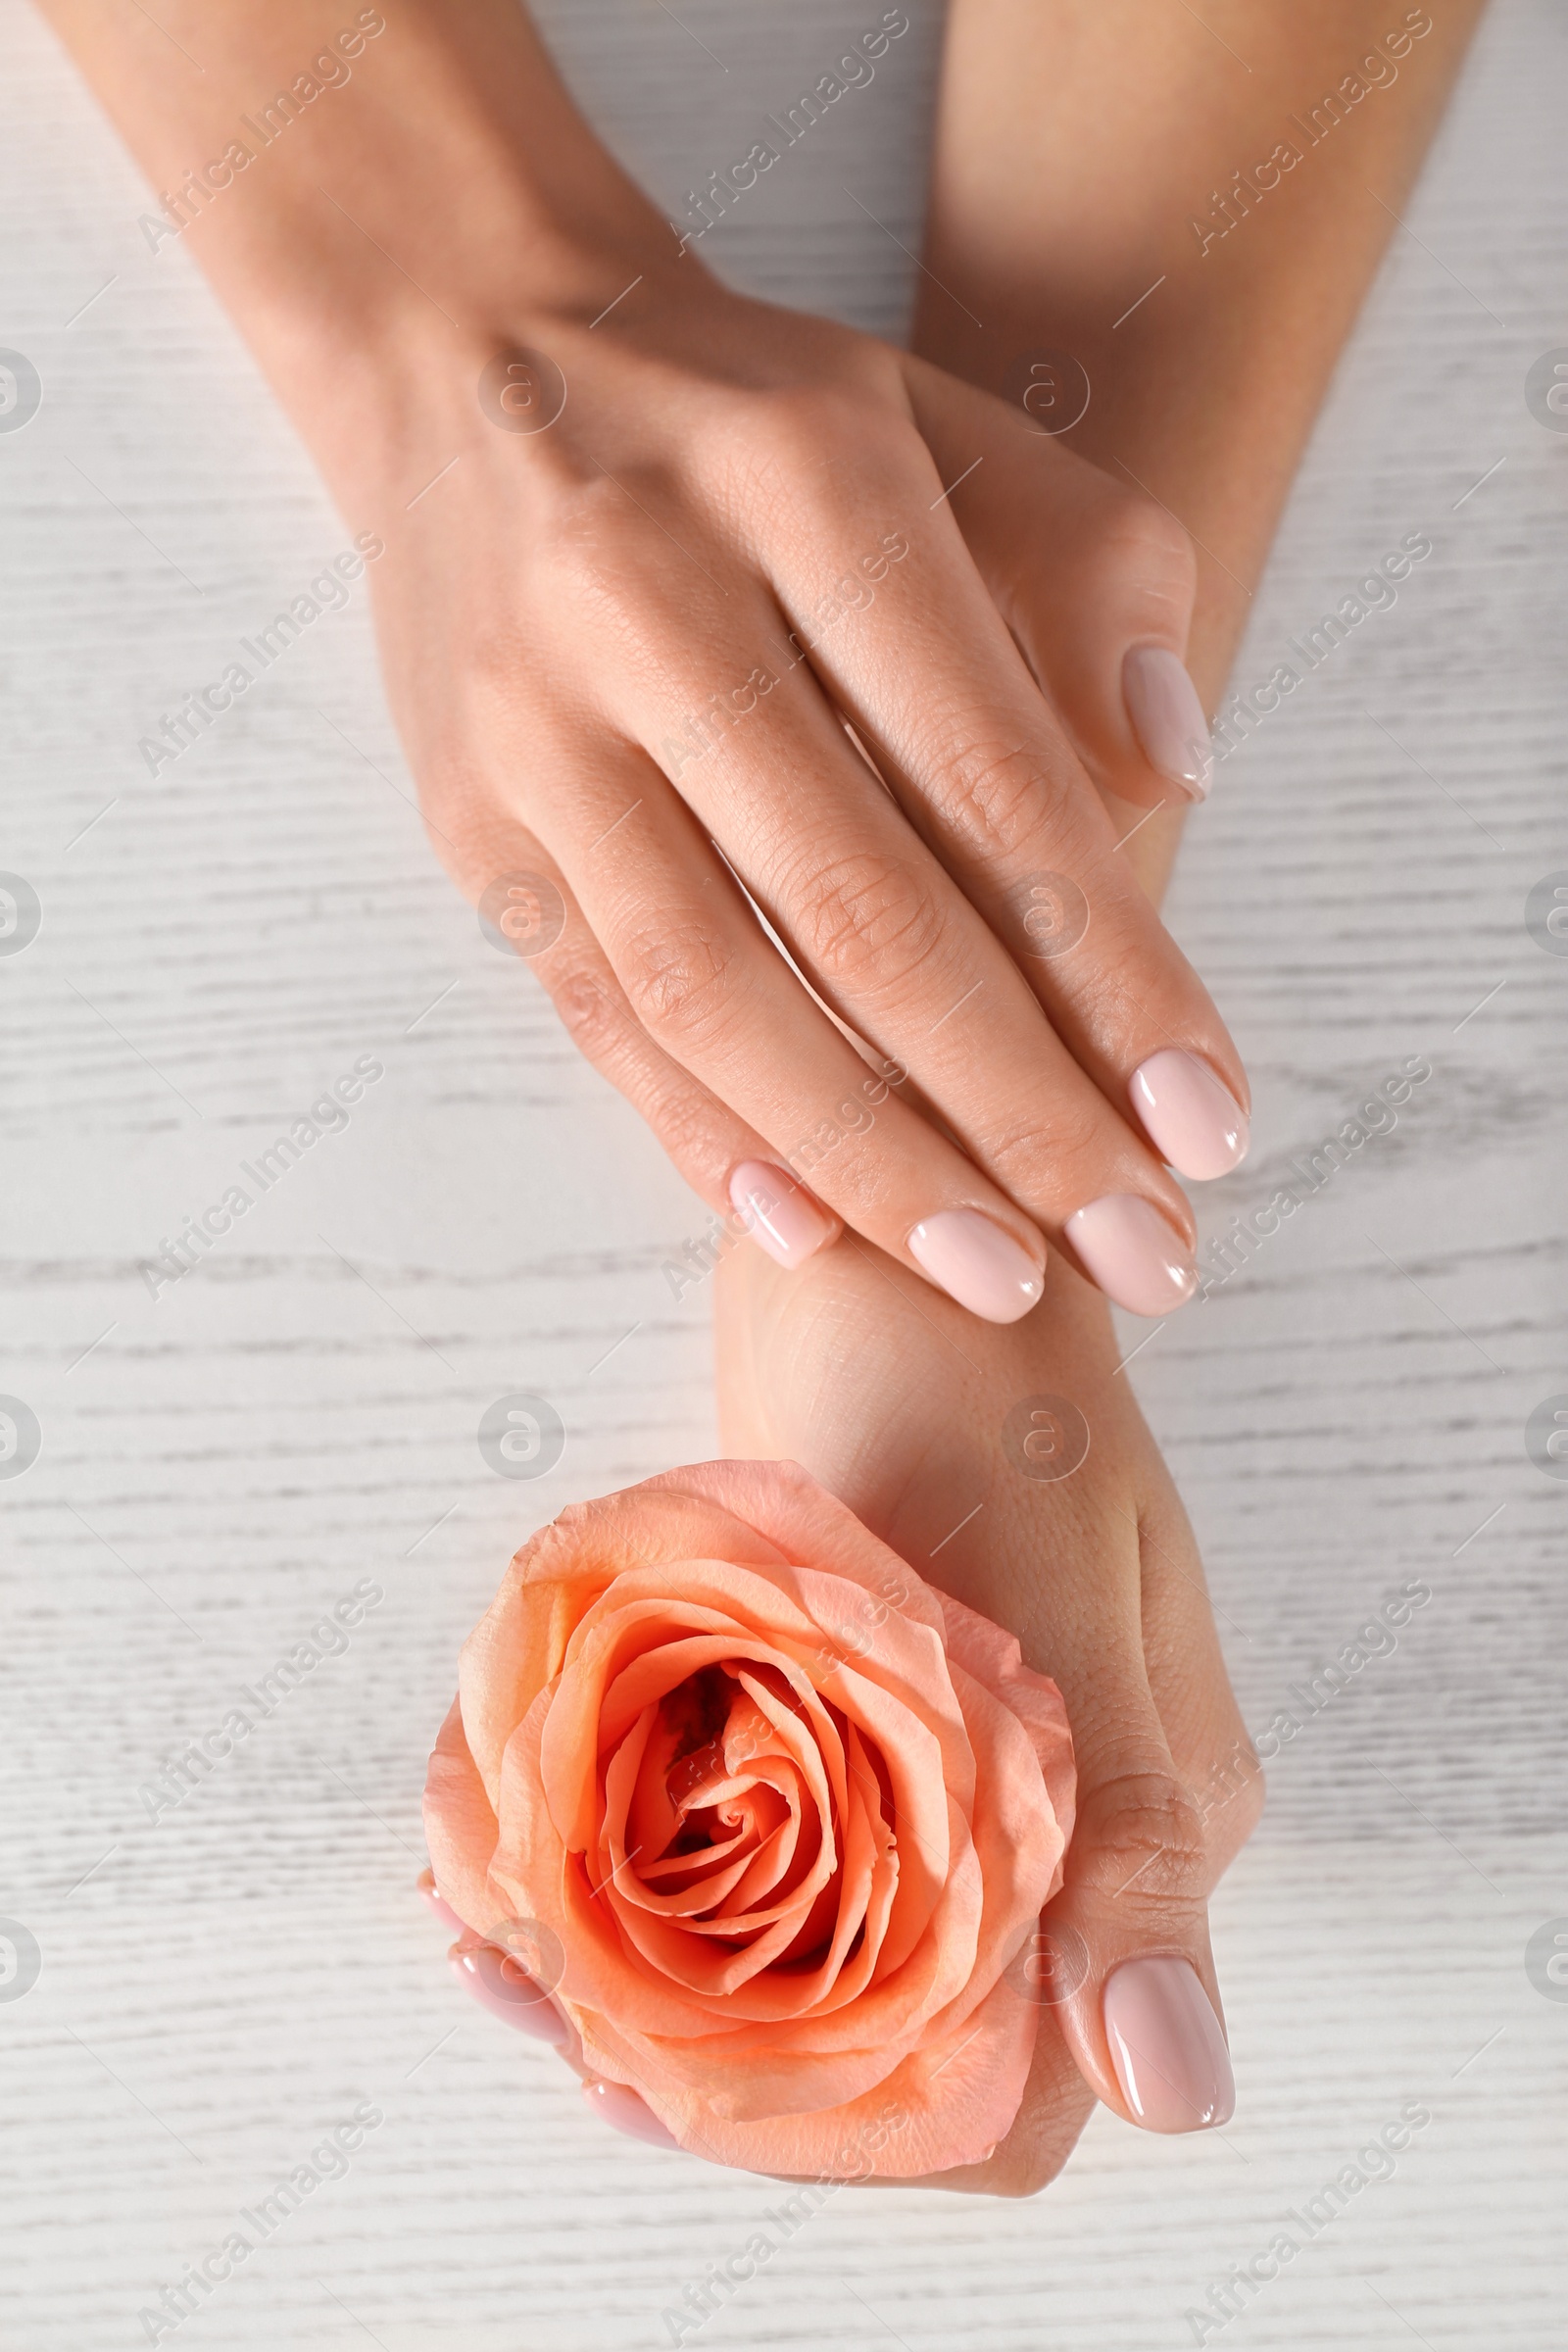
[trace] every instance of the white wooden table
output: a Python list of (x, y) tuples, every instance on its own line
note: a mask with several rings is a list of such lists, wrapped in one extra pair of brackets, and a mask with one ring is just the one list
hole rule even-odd
[[(414, 1891), (424, 1752), (452, 1689), (455, 1650), (518, 1538), (566, 1499), (713, 1449), (704, 1304), (673, 1305), (658, 1268), (699, 1213), (633, 1118), (574, 1057), (524, 972), (490, 950), (426, 855), (375, 676), (363, 594), (318, 624), (209, 739), (150, 780), (136, 739), (347, 540), (188, 257), (144, 249), (140, 181), (23, 0), (0, 0), (0, 339), (39, 369), (43, 408), (0, 447), (0, 676), (6, 703), (1, 863), (38, 894), (40, 935), (1, 964), (5, 1298), (0, 1384), (38, 1416), (42, 1455), (0, 1489), (4, 1808), (0, 1909), (37, 1940), (38, 1982), (0, 2005), (4, 2340), (18, 2352), (108, 2352), (147, 2340), (136, 2318), (365, 2101), (383, 2119), (177, 2330), (185, 2346), (623, 2352), (668, 2340), (661, 2309), (751, 2233), (770, 2188), (606, 2134), (553, 2061), (464, 2002)], [(1526, 893), (1567, 862), (1568, 443), (1526, 409), (1527, 368), (1568, 335), (1561, 165), (1568, 25), (1549, 0), (1500, 0), (1347, 362), (1303, 473), (1237, 671), (1249, 681), (1407, 530), (1426, 529), (1435, 554), (1232, 761), (1186, 852), (1172, 920), (1229, 1014), (1259, 1093), (1254, 1158), (1200, 1203), (1206, 1232), (1250, 1209), (1406, 1055), (1429, 1056), (1433, 1079), (1243, 1271), (1143, 1351), (1137, 1380), (1198, 1522), (1248, 1723), (1260, 1729), (1405, 1579), (1432, 1598), (1278, 1759), (1265, 1825), (1215, 1905), (1241, 2103), (1222, 2134), (1162, 2143), (1099, 2116), (1059, 2184), (1020, 2206), (907, 2192), (836, 2197), (699, 2343), (1155, 2352), (1195, 2340), (1184, 2315), (1412, 2099), (1431, 2111), (1408, 2150), (1221, 2332), (1226, 2347), (1550, 2347), (1562, 2342), (1566, 2001), (1526, 1974), (1530, 1937), (1568, 1909), (1562, 1683), (1567, 1491), (1526, 1456), (1528, 1415), (1568, 1386), (1562, 1204), (1567, 964), (1526, 932)], [(670, 209), (878, 10), (808, 0), (763, 12), (726, 0), (552, 0), (546, 27), (597, 122)], [(757, 288), (896, 333), (906, 309), (939, 25), (929, 0), (907, 0), (913, 28), (824, 126), (811, 170), (776, 171), (707, 248)], [(137, 1267), (362, 1055), (385, 1075), (193, 1272), (150, 1298)], [(150, 1821), (137, 1791), (367, 1578), (385, 1597), (182, 1802)], [(569, 1432), (561, 1468), (534, 1487), (494, 1478), (474, 1445), (482, 1407), (517, 1388), (552, 1396)]]

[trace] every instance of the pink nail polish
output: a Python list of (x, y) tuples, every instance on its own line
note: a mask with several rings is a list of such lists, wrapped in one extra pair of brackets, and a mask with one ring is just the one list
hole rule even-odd
[(1212, 777), (1213, 758), (1209, 728), (1199, 695), (1181, 660), (1167, 648), (1145, 645), (1130, 648), (1123, 662), (1123, 695), (1129, 717), (1149, 763), (1198, 801), (1207, 798)]
[(1109, 1195), (1086, 1205), (1067, 1220), (1063, 1231), (1090, 1276), (1115, 1302), (1134, 1313), (1151, 1317), (1166, 1314), (1189, 1298), (1197, 1287), (1197, 1271), (1172, 1227), (1151, 1203), (1137, 1196)]
[(1116, 2076), (1126, 2102), (1142, 2129), (1164, 2133), (1178, 2133), (1222, 2125), (1232, 2117), (1235, 2104), (1234, 2079), (1224, 2034), (1200, 1977), (1187, 1959), (1158, 1955), (1126, 1962), (1114, 1971), (1104, 1984), (1102, 2016)]
[(834, 1237), (838, 1225), (780, 1165), (752, 1159), (739, 1164), (730, 1175), (728, 1191), (733, 1211), (745, 1222), (752, 1236), (771, 1258), (793, 1271)]
[(1015, 1322), (1040, 1300), (1044, 1284), (1044, 1269), (1014, 1239), (980, 1211), (966, 1207), (938, 1212), (915, 1226), (907, 1237), (908, 1250), (931, 1279), (960, 1304), (984, 1319), (1001, 1324)]
[(460, 1983), (480, 2005), (514, 2028), (561, 2050), (571, 2040), (571, 2027), (543, 1988), (520, 1969), (513, 1958), (494, 1944), (479, 1942), (454, 1948), (448, 1956)]
[(1134, 1073), (1129, 1090), (1133, 1104), (1151, 1140), (1168, 1163), (1190, 1179), (1207, 1180), (1223, 1176), (1241, 1163), (1250, 1146), (1248, 1117), (1206, 1062), (1183, 1051), (1166, 1048), (1148, 1057)]
[(679, 2144), (673, 2135), (640, 2096), (628, 2086), (591, 2077), (581, 2086), (585, 2101), (617, 2132), (652, 2145), (674, 2148)]
[(416, 1884), (418, 1892), (430, 1910), (454, 1937), (466, 1936), (469, 1931), (441, 1894), (434, 1879), (433, 1871), (427, 1868), (420, 1874)]

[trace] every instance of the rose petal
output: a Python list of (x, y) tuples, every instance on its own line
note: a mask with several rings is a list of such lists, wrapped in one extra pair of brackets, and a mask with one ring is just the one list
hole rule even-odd
[(424, 1830), (436, 1881), (452, 1909), (466, 1925), (482, 1933), (507, 1914), (505, 1906), (496, 1902), (489, 1887), (487, 1863), (497, 1846), (499, 1827), (469, 1751), (459, 1700), (455, 1698), (442, 1726), (429, 1761), (423, 1804)]
[(947, 1630), (947, 1654), (993, 1693), (1021, 1721), (1034, 1745), (1064, 1845), (1070, 1841), (1075, 1817), (1076, 1774), (1071, 1735), (1064, 1701), (1055, 1682), (1023, 1664), (1018, 1639), (947, 1593), (938, 1593)]
[[(907, 2179), (985, 2161), (1012, 2127), (1027, 2080), (1039, 2022), (1038, 2008), (1001, 1983), (952, 2040), (913, 2052), (863, 2089), (851, 2088), (856, 2069), (847, 2055), (844, 2067), (845, 2093), (829, 2107), (808, 2113), (775, 2111), (755, 2119), (722, 2115), (709, 2100), (673, 2089), (651, 2075), (641, 2082), (642, 2094), (681, 2146), (710, 2160), (757, 2172), (813, 2179)], [(596, 2042), (594, 2062), (603, 2073), (621, 2080), (612, 2056)]]

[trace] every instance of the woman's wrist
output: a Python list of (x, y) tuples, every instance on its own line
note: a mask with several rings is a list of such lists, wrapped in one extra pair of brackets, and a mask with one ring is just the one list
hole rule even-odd
[(552, 318), (592, 318), (635, 275), (674, 267), (678, 248), (666, 224), (587, 128), (515, 0), (406, 0), (394, 17), (318, 0), (283, 0), (214, 14), (192, 0), (172, 0), (159, 14), (170, 39), (131, 13), (108, 24), (93, 0), (44, 0), (46, 13), (74, 51), (154, 183), (159, 203), (145, 215), (146, 232), (161, 250), (165, 231), (187, 245), (231, 312), (331, 480), (366, 471), (383, 439), (395, 442), (430, 375), (476, 377), (497, 349), (546, 338)]
[[(428, 452), (450, 415), (473, 416), (482, 401), (485, 370), (519, 350), (541, 354), (547, 365), (634, 280), (669, 267), (668, 239), (661, 246), (632, 206), (617, 220), (602, 210), (589, 233), (561, 218), (529, 178), (499, 165), (484, 175), (482, 202), (488, 224), (485, 254), (454, 249), (450, 262), (429, 233), (398, 239), (424, 200), (419, 182), (367, 204), (363, 184), (346, 203), (310, 216), (309, 233), (284, 241), (227, 294), (233, 314), (334, 492), (352, 497), (384, 483), (393, 489)], [(549, 381), (524, 377), (493, 387), (496, 423), (523, 400), (550, 400)]]

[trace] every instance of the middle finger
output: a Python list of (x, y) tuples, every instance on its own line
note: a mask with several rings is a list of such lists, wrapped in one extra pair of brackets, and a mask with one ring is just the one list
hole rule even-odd
[[(1140, 1314), (1165, 1313), (1192, 1294), (1194, 1224), (1184, 1194), (1140, 1133), (1120, 1114), (1063, 1043), (1012, 957), (851, 744), (809, 668), (800, 662), (785, 676), (764, 607), (749, 614), (756, 671), (775, 679), (745, 715), (678, 773), (677, 788), (767, 915), (811, 986), (843, 1022), (907, 1070), (922, 1096), (972, 1160), (1121, 1304)], [(650, 748), (669, 739), (669, 712), (696, 682), (677, 679), (665, 706), (638, 713)]]
[[(839, 575), (840, 617), (813, 630), (812, 662), (830, 694), (870, 745), (909, 822), (1015, 957), (1057, 1033), (1105, 1097), (1190, 1178), (1226, 1173), (1246, 1152), (1246, 1071), (1212, 1002), (1139, 885), (1106, 812), (1054, 712), (1024, 662), (971, 558), (922, 444), (917, 444), (931, 503), (890, 478), (823, 503), (772, 568), (776, 588), (792, 617), (818, 609), (823, 582)], [(867, 498), (902, 517), (898, 532), (882, 534), (908, 551), (881, 593), (856, 577), (855, 548), (872, 541)]]

